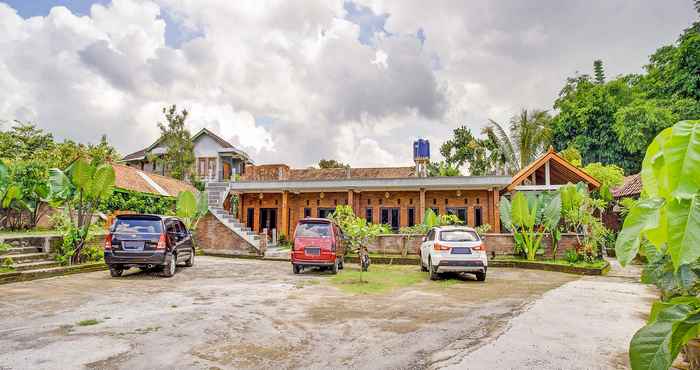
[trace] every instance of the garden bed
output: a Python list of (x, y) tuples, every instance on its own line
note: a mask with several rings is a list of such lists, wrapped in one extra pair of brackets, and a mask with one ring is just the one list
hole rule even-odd
[(540, 260), (530, 261), (517, 257), (500, 256), (495, 259), (489, 260), (489, 267), (511, 267), (561, 272), (573, 274), (586, 275), (603, 275), (607, 274), (610, 268), (610, 264), (606, 261), (602, 260), (594, 263), (577, 262), (572, 264), (564, 260)]
[(20, 271), (0, 273), (0, 284), (3, 284), (40, 279), (56, 276), (61, 276), (79, 273), (99, 271), (108, 269), (107, 265), (102, 262), (96, 262), (94, 263), (88, 263), (77, 265), (51, 268), (42, 270)]

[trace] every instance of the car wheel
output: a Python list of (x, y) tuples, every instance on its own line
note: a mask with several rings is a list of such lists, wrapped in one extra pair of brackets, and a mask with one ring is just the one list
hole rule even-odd
[(186, 267), (190, 267), (194, 266), (195, 251), (196, 250), (192, 249), (190, 257), (186, 262), (185, 265)]
[(165, 277), (171, 277), (175, 275), (177, 262), (177, 256), (173, 253), (172, 257), (168, 263), (164, 266), (163, 275)]
[(118, 277), (122, 276), (123, 272), (123, 268), (115, 266), (114, 267), (110, 266), (109, 268), (110, 272), (110, 275), (113, 277)]
[(336, 275), (338, 273), (339, 267), (339, 263), (337, 259), (336, 261), (332, 267), (331, 266), (331, 270), (332, 274)]
[(419, 255), (419, 259), (420, 267), (422, 272), (427, 272), (428, 270), (423, 263), (422, 257), (423, 256)]
[(477, 281), (485, 281), (486, 279), (486, 272), (478, 272), (475, 274), (476, 276)]
[(296, 264), (292, 264), (293, 268), (293, 273), (295, 274), (299, 274), (301, 272), (301, 268), (300, 266)]
[(435, 266), (433, 265), (431, 260), (429, 258), (428, 262), (429, 276), (430, 280), (438, 280), (439, 278), (439, 276), (437, 272), (437, 266)]

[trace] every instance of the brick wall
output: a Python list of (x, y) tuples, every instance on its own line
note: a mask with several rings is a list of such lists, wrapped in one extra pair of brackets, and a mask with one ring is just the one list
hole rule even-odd
[(385, 234), (387, 235), (381, 235), (368, 246), (368, 250), (373, 253), (390, 254), (418, 254), (423, 235)]
[(206, 253), (226, 254), (235, 255), (248, 255), (253, 256), (258, 255), (257, 249), (252, 246), (224, 225), (214, 216), (208, 212), (199, 222), (196, 230), (194, 234), (197, 247), (201, 249)]
[[(485, 234), (484, 238), (488, 254), (489, 253), (494, 252), (498, 255), (510, 255), (513, 253), (514, 241), (512, 234), (496, 233), (491, 233), (489, 234)], [(564, 256), (567, 250), (575, 249), (578, 244), (578, 241), (575, 234), (571, 233), (564, 233), (558, 243), (557, 258), (565, 257)], [(547, 235), (542, 239), (542, 243), (545, 252), (545, 256), (550, 258), (552, 257), (551, 240)]]
[(285, 180), (288, 178), (290, 167), (283, 164), (270, 164), (268, 165), (246, 165), (243, 175), (241, 176), (241, 180), (246, 181), (272, 181)]

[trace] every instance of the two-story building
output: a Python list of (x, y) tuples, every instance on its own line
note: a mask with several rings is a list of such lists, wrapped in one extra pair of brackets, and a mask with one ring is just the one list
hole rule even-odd
[[(244, 174), (246, 165), (252, 165), (253, 163), (248, 154), (233, 145), (209, 130), (204, 128), (191, 137), (194, 143), (195, 165), (194, 174), (203, 181), (227, 181)], [(143, 149), (125, 156), (122, 160), (127, 166), (134, 167), (146, 172), (168, 175), (168, 170), (156, 159), (167, 152), (161, 137), (151, 145)]]

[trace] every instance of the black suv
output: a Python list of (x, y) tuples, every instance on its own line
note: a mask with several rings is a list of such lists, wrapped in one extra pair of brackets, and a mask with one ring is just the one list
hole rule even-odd
[(122, 276), (123, 270), (133, 267), (138, 267), (143, 270), (157, 267), (163, 269), (163, 276), (170, 277), (175, 274), (177, 262), (185, 262), (185, 266), (190, 267), (194, 265), (195, 250), (191, 234), (179, 218), (166, 216), (135, 214), (137, 215), (121, 215), (117, 216), (105, 240), (104, 251), (105, 262), (109, 267), (112, 278)]

